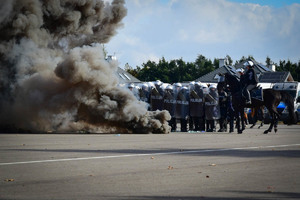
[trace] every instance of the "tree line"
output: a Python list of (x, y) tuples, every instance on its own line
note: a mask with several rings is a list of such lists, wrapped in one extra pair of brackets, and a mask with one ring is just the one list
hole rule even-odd
[[(181, 82), (192, 81), (212, 71), (213, 71), (219, 67), (219, 59), (214, 58), (214, 60), (208, 59), (203, 55), (199, 54), (194, 62), (186, 62), (181, 58), (168, 61), (163, 57), (158, 62), (150, 61), (150, 60), (140, 66), (138, 66), (134, 69), (127, 64), (125, 66), (126, 71), (140, 80), (144, 82), (159, 80), (166, 83), (172, 83)], [(266, 65), (275, 65), (277, 71), (289, 71), (296, 82), (300, 80), (300, 60), (296, 63), (292, 63), (290, 60), (286, 61), (284, 60), (279, 62), (279, 64), (275, 63), (267, 56), (266, 61)], [(244, 57), (244, 55), (241, 59), (236, 61), (234, 65), (239, 63), (250, 58), (254, 60), (253, 56)], [(230, 66), (234, 62), (229, 55), (226, 56)]]

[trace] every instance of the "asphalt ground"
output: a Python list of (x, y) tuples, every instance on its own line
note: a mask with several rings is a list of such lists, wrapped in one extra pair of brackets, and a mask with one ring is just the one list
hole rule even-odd
[(300, 199), (300, 125), (288, 126), (279, 124), (279, 133), (262, 134), (267, 128), (266, 124), (262, 129), (247, 129), (243, 134), (229, 133), (183, 133), (179, 132), (164, 135), (150, 134), (145, 135), (105, 134), (0, 134), (0, 199), (13, 200), (11, 199), (30, 200), (56, 199), (61, 200), (70, 199), (74, 200), (79, 199), (146, 199), (206, 199), (210, 200), (229, 199)]

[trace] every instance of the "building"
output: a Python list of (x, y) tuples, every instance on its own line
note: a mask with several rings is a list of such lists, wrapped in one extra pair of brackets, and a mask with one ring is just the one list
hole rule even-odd
[[(250, 59), (254, 64), (254, 69), (258, 77), (259, 83), (270, 84), (280, 82), (289, 82), (294, 81), (293, 77), (291, 76), (290, 72), (275, 72), (273, 66), (271, 69), (262, 64), (258, 63), (254, 59)], [(234, 66), (230, 66), (225, 63), (227, 62), (223, 60), (225, 59), (220, 59), (219, 66), (217, 69), (203, 76), (202, 76), (194, 81), (198, 81), (206, 83), (217, 83), (219, 79), (219, 73), (229, 73), (233, 75), (236, 75), (236, 70), (240, 68), (245, 68), (245, 63), (249, 60), (246, 60)]]
[(123, 84), (128, 83), (126, 84), (131, 83), (141, 83), (141, 81), (133, 76), (129, 73), (122, 69), (123, 68), (118, 67), (117, 74), (117, 75), (119, 79), (119, 83)]
[(262, 83), (272, 83), (289, 82), (293, 82), (294, 80), (290, 72), (264, 72), (259, 78), (259, 82)]
[(233, 75), (236, 75), (236, 69), (234, 67), (230, 66), (224, 65), (209, 73), (202, 76), (195, 80), (195, 82), (199, 82), (198, 81), (205, 83), (218, 83), (219, 79), (219, 74), (229, 73)]
[[(118, 67), (116, 74), (119, 79), (119, 83), (122, 84), (139, 83), (141, 83), (141, 81), (133, 76), (129, 73), (122, 69), (123, 68)], [(116, 56), (109, 55), (106, 57), (106, 61), (111, 62), (111, 61), (115, 61), (117, 60)]]

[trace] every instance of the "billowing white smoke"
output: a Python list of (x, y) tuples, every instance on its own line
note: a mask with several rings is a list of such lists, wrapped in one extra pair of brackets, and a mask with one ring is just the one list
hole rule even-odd
[(130, 91), (119, 88), (116, 75), (117, 62), (106, 62), (104, 54), (102, 44), (107, 42), (116, 33), (116, 29), (122, 25), (121, 21), (126, 15), (127, 11), (122, 0), (114, 0), (111, 4), (98, 0), (50, 0), (46, 1), (30, 0), (4, 0), (0, 6), (0, 112), (0, 131), (15, 131), (19, 129), (33, 131), (76, 131), (83, 130), (95, 132), (128, 132), (147, 133), (151, 132), (168, 133), (170, 128), (166, 122), (171, 118), (167, 111), (148, 112), (143, 102), (137, 101)]

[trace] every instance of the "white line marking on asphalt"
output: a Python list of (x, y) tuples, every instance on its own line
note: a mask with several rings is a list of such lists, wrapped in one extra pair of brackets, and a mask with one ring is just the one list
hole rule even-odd
[(46, 160), (26, 161), (19, 162), (1, 163), (0, 162), (0, 166), (11, 165), (29, 164), (38, 163), (60, 162), (67, 161), (74, 161), (87, 160), (100, 159), (119, 158), (130, 157), (151, 156), (165, 155), (180, 154), (200, 153), (211, 152), (231, 151), (238, 150), (261, 149), (270, 148), (280, 148), (285, 147), (300, 146), (300, 144), (287, 144), (285, 145), (277, 145), (267, 146), (247, 147), (231, 148), (215, 149), (197, 150), (187, 151), (189, 150), (183, 151), (167, 152), (155, 153), (135, 154), (118, 155), (106, 156), (91, 157), (73, 158), (60, 159)]

